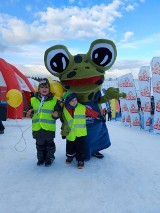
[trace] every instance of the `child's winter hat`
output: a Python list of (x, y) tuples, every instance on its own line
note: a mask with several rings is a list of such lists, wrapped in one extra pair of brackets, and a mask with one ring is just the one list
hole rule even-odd
[(45, 78), (43, 79), (39, 82), (38, 88), (39, 90), (40, 86), (43, 86), (41, 85), (46, 86), (47, 85), (50, 89), (50, 84), (48, 79), (46, 78)]
[(69, 104), (69, 103), (72, 99), (77, 98), (77, 94), (69, 91), (67, 92), (63, 95), (64, 100), (65, 98), (65, 103), (68, 104)]

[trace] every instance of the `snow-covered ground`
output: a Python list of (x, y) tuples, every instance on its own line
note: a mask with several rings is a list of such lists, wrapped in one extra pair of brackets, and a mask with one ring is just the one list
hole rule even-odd
[(93, 213), (160, 213), (160, 135), (155, 134), (123, 126), (120, 122), (116, 122), (112, 121), (107, 123), (112, 144), (110, 148), (102, 151), (105, 156), (103, 159), (97, 159), (93, 157), (90, 161), (86, 162), (83, 170), (78, 170), (75, 161), (70, 165), (65, 165), (65, 140), (62, 140), (60, 134), (60, 121), (57, 122), (57, 131), (55, 140), (57, 149), (55, 154), (56, 158), (55, 161), (51, 167), (38, 167), (36, 164), (36, 155), (35, 142), (32, 138), (31, 127), (31, 120), (25, 118), (21, 120), (13, 120), (9, 119), (3, 123), (5, 127), (5, 134), (0, 135), (0, 154), (1, 158), (0, 163), (0, 213)]

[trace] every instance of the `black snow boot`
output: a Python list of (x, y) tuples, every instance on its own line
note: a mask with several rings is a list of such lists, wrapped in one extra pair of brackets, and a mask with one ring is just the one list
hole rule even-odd
[(36, 144), (37, 152), (37, 160), (38, 158), (37, 166), (40, 166), (44, 164), (45, 160), (45, 154), (46, 150), (45, 152), (45, 146), (44, 145), (40, 145)]
[(78, 169), (82, 169), (84, 166), (84, 161), (78, 161)]
[(101, 159), (105, 156), (99, 152), (97, 152), (91, 155), (97, 158)]
[(52, 140), (52, 142), (46, 142), (46, 153), (45, 166), (47, 167), (51, 166), (55, 158), (54, 154), (55, 152), (56, 146), (55, 148), (55, 144)]
[(54, 158), (52, 158), (48, 159), (45, 163), (46, 168), (47, 167), (51, 166), (54, 160)]
[(73, 162), (74, 157), (67, 157), (66, 162), (66, 164), (71, 164), (72, 160)]

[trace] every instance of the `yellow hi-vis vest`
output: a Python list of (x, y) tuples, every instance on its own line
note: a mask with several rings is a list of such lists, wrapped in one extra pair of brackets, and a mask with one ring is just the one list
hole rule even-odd
[(57, 100), (56, 98), (51, 99), (53, 100), (44, 101), (44, 103), (39, 112), (38, 114), (38, 112), (40, 105), (40, 100), (35, 97), (31, 98), (31, 104), (33, 108), (34, 112), (32, 119), (32, 129), (33, 131), (37, 131), (41, 129), (41, 128), (45, 130), (51, 131), (55, 131), (56, 129), (56, 120), (54, 120), (52, 116), (52, 112), (54, 111), (54, 108), (56, 104)]
[(74, 112), (74, 116), (73, 118), (64, 106), (63, 111), (63, 112), (65, 116), (69, 126), (71, 130), (67, 136), (65, 137), (70, 141), (74, 141), (76, 137), (86, 136), (87, 135), (86, 122), (86, 107), (81, 104), (78, 103), (77, 107), (76, 107)]

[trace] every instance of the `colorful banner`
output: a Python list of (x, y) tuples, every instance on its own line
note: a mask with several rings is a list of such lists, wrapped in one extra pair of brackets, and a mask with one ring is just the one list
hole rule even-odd
[(152, 61), (151, 59), (151, 64), (152, 80), (153, 93), (154, 99), (154, 103), (155, 107), (154, 112), (154, 119), (153, 128), (153, 132), (156, 133), (160, 134), (160, 57), (153, 57)]
[(125, 92), (127, 95), (125, 99), (120, 98), (120, 104), (122, 111), (122, 123), (123, 121), (125, 125), (129, 125), (133, 127), (140, 128), (140, 117), (138, 112), (138, 108), (136, 91), (134, 83), (133, 76), (130, 72), (129, 74), (124, 75), (118, 78), (117, 79), (117, 84), (120, 91), (121, 92)]
[(120, 104), (122, 116), (122, 124), (123, 122), (125, 126), (130, 126), (131, 124), (131, 119), (129, 113), (129, 111), (127, 103), (125, 99), (120, 99)]
[(140, 69), (138, 76), (139, 89), (140, 93), (141, 106), (140, 113), (141, 123), (141, 127), (145, 130), (150, 130), (151, 126), (151, 113), (150, 115), (151, 109), (151, 83), (150, 70), (150, 66), (142, 66)]

